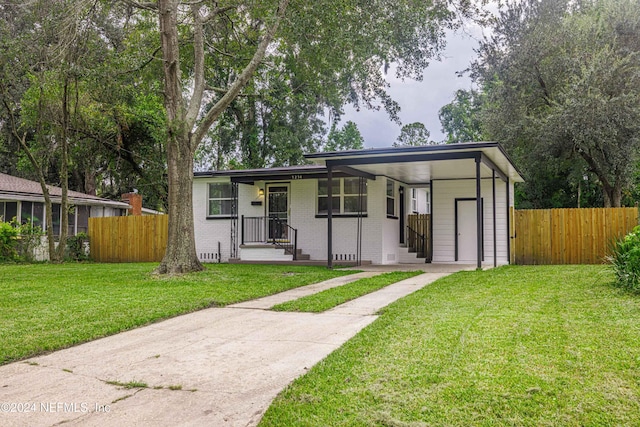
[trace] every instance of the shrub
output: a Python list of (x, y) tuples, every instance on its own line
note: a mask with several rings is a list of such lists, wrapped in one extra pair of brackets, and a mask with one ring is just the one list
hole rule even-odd
[(17, 230), (18, 234), (17, 247), (16, 247), (18, 258), (23, 261), (32, 262), (35, 260), (34, 253), (34, 249), (42, 244), (42, 237), (44, 233), (42, 229), (39, 225), (34, 225), (32, 221), (30, 220), (24, 224), (18, 224), (14, 221), (11, 225)]
[(607, 257), (607, 261), (612, 265), (616, 278), (615, 284), (620, 287), (636, 292), (640, 292), (640, 226), (636, 226), (631, 233), (620, 239), (613, 244), (611, 255)]
[(0, 221), (0, 261), (14, 261), (17, 257), (17, 253), (16, 248), (18, 244), (17, 238), (18, 236), (18, 230), (9, 223)]
[(82, 261), (90, 259), (85, 249), (85, 243), (89, 241), (89, 237), (86, 233), (82, 232), (67, 238), (67, 255), (69, 259), (77, 261)]

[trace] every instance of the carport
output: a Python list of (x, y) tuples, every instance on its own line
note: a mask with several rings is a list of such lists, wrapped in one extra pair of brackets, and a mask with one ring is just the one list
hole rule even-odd
[[(505, 259), (504, 252), (506, 246), (506, 262), (510, 251), (510, 210), (513, 205), (513, 183), (525, 181), (502, 146), (496, 142), (474, 142), (456, 144), (385, 148), (309, 154), (304, 157), (315, 163), (326, 167), (328, 183), (327, 252), (328, 268), (333, 267), (332, 198), (332, 180), (335, 173), (346, 173), (353, 176), (371, 177), (382, 176), (413, 186), (429, 187), (434, 210), (432, 226), (437, 229), (433, 233), (435, 245), (442, 243), (441, 260), (460, 261), (461, 246), (467, 246), (459, 243), (460, 227), (471, 222), (459, 219), (459, 206), (466, 206), (470, 202), (475, 202), (475, 260), (477, 268), (481, 268), (488, 248), (495, 267), (501, 259)], [(489, 219), (483, 203), (483, 197), (491, 199)], [(491, 229), (490, 235), (485, 235), (485, 228)], [(453, 213), (454, 219), (447, 219)], [(468, 186), (473, 181), (473, 187)]]

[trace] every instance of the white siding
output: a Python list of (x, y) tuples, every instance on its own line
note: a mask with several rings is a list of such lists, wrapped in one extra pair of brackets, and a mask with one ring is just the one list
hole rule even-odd
[[(368, 260), (376, 264), (385, 263), (396, 263), (399, 237), (398, 231), (399, 221), (386, 218), (386, 182), (384, 176), (368, 182), (368, 216), (362, 219), (362, 260)], [(298, 247), (313, 260), (327, 260), (327, 217), (317, 218), (317, 180), (313, 179), (290, 180), (290, 215), (289, 224), (298, 230)], [(194, 178), (193, 196), (196, 251), (201, 260), (207, 262), (217, 262), (218, 242), (221, 248), (221, 260), (225, 262), (229, 260), (231, 239), (230, 235), (231, 219), (207, 219), (207, 190), (209, 182), (229, 182), (229, 177), (223, 178)], [(338, 256), (337, 264), (341, 259), (354, 260), (357, 252), (357, 218), (333, 216), (333, 254)], [(240, 245), (241, 216), (262, 216), (266, 214), (264, 197), (258, 197), (258, 189), (265, 189), (265, 185), (271, 181), (260, 181), (253, 185), (239, 184), (237, 241)], [(262, 206), (251, 206), (253, 200), (262, 200)]]
[(218, 242), (220, 242), (220, 249), (222, 261), (228, 261), (231, 252), (230, 247), (230, 227), (231, 221), (228, 219), (207, 219), (208, 203), (208, 184), (212, 182), (229, 182), (229, 178), (204, 179), (195, 177), (193, 187), (193, 204), (196, 252), (200, 260), (206, 262), (217, 262)]
[[(433, 262), (455, 262), (455, 198), (476, 198), (476, 187), (475, 180), (470, 180), (434, 181), (432, 185), (433, 197), (432, 215), (433, 221)], [(501, 179), (496, 179), (496, 225), (497, 261), (499, 265), (508, 263), (507, 243), (508, 239), (507, 226), (506, 185)], [(483, 201), (484, 240), (483, 244), (485, 264), (493, 264), (493, 220), (492, 179), (482, 179), (481, 194)]]
[[(313, 260), (327, 260), (327, 217), (316, 218), (317, 210), (317, 180), (313, 179), (291, 181), (291, 200), (290, 225), (298, 230), (298, 247)], [(362, 219), (362, 260), (369, 260), (375, 263), (380, 263), (382, 258), (382, 245), (380, 231), (382, 227), (383, 215), (385, 219), (384, 179), (379, 178), (375, 181), (369, 180), (367, 188), (368, 194), (367, 217)], [(355, 259), (357, 251), (357, 218), (334, 216), (332, 221), (333, 233), (333, 254), (344, 259)]]

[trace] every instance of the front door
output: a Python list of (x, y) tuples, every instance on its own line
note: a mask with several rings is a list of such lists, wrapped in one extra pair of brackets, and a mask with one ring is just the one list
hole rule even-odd
[(274, 240), (285, 241), (289, 239), (288, 232), (289, 200), (288, 196), (289, 190), (289, 184), (272, 184), (267, 186), (267, 201), (268, 233), (268, 240)]

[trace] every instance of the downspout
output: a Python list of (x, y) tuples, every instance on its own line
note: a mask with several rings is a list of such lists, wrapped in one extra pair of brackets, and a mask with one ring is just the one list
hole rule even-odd
[(481, 191), (481, 176), (480, 169), (481, 157), (477, 156), (475, 160), (476, 164), (476, 195), (477, 227), (477, 269), (482, 269), (482, 261), (483, 239), (481, 225), (482, 227), (482, 214)]
[(327, 163), (327, 194), (328, 198), (327, 209), (328, 209), (327, 216), (327, 268), (332, 270), (333, 266), (332, 238), (332, 213), (333, 209), (332, 196), (332, 178), (333, 180), (332, 172), (332, 166)]
[(494, 267), (497, 267), (497, 241), (496, 243), (497, 238), (496, 225), (497, 227), (496, 212), (496, 174), (495, 170), (492, 170), (492, 205), (493, 227), (493, 251)]

